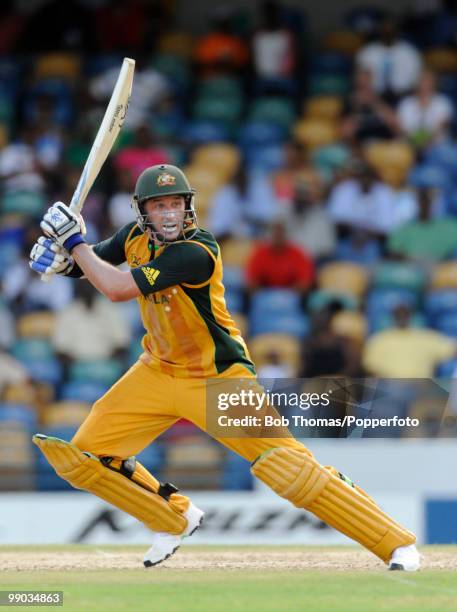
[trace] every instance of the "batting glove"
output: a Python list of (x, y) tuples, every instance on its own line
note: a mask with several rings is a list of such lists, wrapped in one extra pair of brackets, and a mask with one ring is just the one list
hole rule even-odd
[(41, 274), (50, 274), (54, 273), (58, 274), (67, 275), (73, 268), (74, 264), (74, 260), (66, 250), (58, 244), (47, 238), (40, 236), (31, 250), (29, 264), (33, 270)]
[(46, 235), (68, 251), (70, 253), (75, 246), (85, 242), (83, 237), (86, 232), (84, 221), (81, 216), (73, 212), (68, 206), (61, 202), (57, 202), (49, 208), (40, 225), (41, 228)]

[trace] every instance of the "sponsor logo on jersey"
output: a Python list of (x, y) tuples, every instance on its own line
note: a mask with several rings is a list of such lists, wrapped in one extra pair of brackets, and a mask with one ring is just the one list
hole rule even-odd
[(142, 268), (141, 268), (146, 278), (151, 286), (153, 286), (154, 285), (156, 280), (160, 273), (160, 271), (155, 269), (151, 267), (144, 267)]
[(163, 173), (158, 176), (157, 180), (157, 184), (159, 187), (170, 186), (175, 185), (176, 179), (174, 176), (168, 173)]
[(129, 265), (132, 268), (140, 266), (142, 262), (141, 263), (141, 259), (136, 255), (133, 255), (130, 260)]

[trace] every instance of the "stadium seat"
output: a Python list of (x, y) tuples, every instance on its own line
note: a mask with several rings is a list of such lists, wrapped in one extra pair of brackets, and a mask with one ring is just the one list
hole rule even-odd
[(2, 402), (0, 405), (0, 428), (3, 429), (8, 426), (22, 428), (29, 432), (35, 431), (37, 426), (37, 415), (34, 407), (29, 405), (24, 405), (13, 403), (8, 403)]
[(331, 75), (340, 74), (351, 75), (353, 64), (352, 59), (343, 53), (328, 51), (314, 54), (310, 59), (310, 70), (312, 74), (326, 74)]
[(449, 187), (451, 182), (450, 180), (449, 173), (442, 166), (435, 164), (427, 163), (418, 165), (412, 168), (407, 181), (414, 187), (419, 188), (436, 188), (445, 189)]
[(442, 47), (444, 48), (436, 48), (425, 51), (424, 56), (425, 64), (434, 71), (438, 73), (457, 73), (457, 51), (453, 49)]
[(424, 290), (427, 282), (427, 278), (423, 269), (414, 263), (406, 262), (392, 262), (384, 261), (376, 266), (372, 275), (372, 285), (376, 288), (393, 288), (406, 289), (420, 293)]
[(308, 88), (308, 92), (310, 96), (321, 95), (335, 95), (346, 96), (349, 92), (351, 88), (351, 81), (348, 76), (340, 74), (321, 74), (312, 74), (309, 80)]
[(431, 289), (457, 289), (457, 260), (436, 264), (431, 279)]
[(249, 315), (249, 331), (251, 336), (267, 333), (283, 333), (295, 336), (301, 338), (307, 334), (309, 329), (309, 323), (307, 318), (302, 311), (300, 302), (301, 298), (300, 294), (292, 290), (284, 289), (264, 289), (258, 291), (253, 295)]
[(55, 402), (47, 406), (43, 418), (43, 424), (47, 427), (78, 427), (85, 419), (88, 415), (91, 407), (89, 403), (70, 401), (62, 401), (58, 402)]
[(75, 54), (63, 53), (49, 53), (38, 58), (35, 65), (34, 75), (36, 79), (58, 78), (73, 81), (80, 77), (81, 69), (81, 61), (79, 56)]
[(22, 428), (11, 425), (2, 425), (0, 428), (0, 491), (33, 490), (35, 485), (34, 478), (34, 452), (32, 446), (30, 432)]
[(360, 301), (353, 295), (338, 293), (331, 290), (314, 290), (309, 295), (307, 303), (307, 308), (310, 313), (316, 312), (324, 308), (334, 301), (340, 303), (345, 310), (357, 310)]
[(222, 487), (224, 491), (228, 491), (253, 490), (253, 477), (250, 471), (250, 463), (236, 453), (230, 451), (226, 451), (226, 455), (223, 461), (222, 472)]
[(232, 238), (234, 239), (229, 239), (223, 242), (221, 246), (221, 255), (225, 270), (226, 266), (238, 268), (243, 268), (245, 267), (250, 256), (255, 242), (251, 239), (245, 238)]
[(295, 118), (295, 111), (292, 103), (288, 98), (274, 97), (263, 97), (253, 100), (253, 101), (249, 110), (249, 115), (248, 119), (251, 121), (265, 121), (279, 126), (287, 130), (290, 128)]
[(111, 385), (121, 376), (123, 368), (118, 360), (112, 359), (99, 359), (101, 360), (85, 361), (76, 361), (71, 364), (69, 372), (69, 381), (81, 382), (83, 381), (99, 383), (105, 385)]
[(167, 31), (160, 36), (158, 42), (158, 50), (161, 52), (180, 56), (190, 58), (193, 52), (194, 46), (195, 43), (191, 34), (183, 31)]
[(401, 304), (407, 305), (414, 310), (418, 307), (419, 299), (417, 293), (409, 289), (397, 288), (374, 288), (369, 293), (367, 297), (367, 314), (369, 318), (379, 315), (391, 314), (395, 307)]
[(192, 165), (201, 166), (211, 169), (215, 169), (218, 175), (225, 181), (230, 181), (237, 170), (240, 162), (240, 152), (236, 146), (226, 143), (213, 143), (198, 147), (192, 154)]
[(368, 330), (368, 324), (364, 315), (361, 312), (344, 310), (337, 313), (332, 317), (331, 324), (331, 328), (333, 332), (341, 336), (351, 338), (362, 345), (366, 337)]
[(60, 393), (60, 400), (67, 400), (78, 401), (92, 404), (105, 394), (105, 392), (109, 389), (109, 385), (107, 385), (95, 382), (74, 381), (63, 384)]
[(215, 489), (220, 488), (220, 470), (223, 450), (211, 440), (198, 434), (181, 437), (178, 444), (171, 444), (167, 446), (165, 463), (162, 473), (162, 479), (166, 481), (175, 482), (178, 478), (182, 488)]
[(433, 145), (425, 152), (424, 156), (426, 164), (431, 166), (440, 168), (446, 172), (453, 173), (457, 172), (457, 146), (453, 140), (439, 142)]
[(283, 168), (285, 161), (285, 153), (283, 145), (268, 145), (266, 146), (262, 146), (252, 147), (244, 150), (245, 159), (249, 169), (262, 172), (269, 173)]
[(333, 292), (351, 295), (357, 298), (361, 298), (365, 292), (368, 284), (368, 273), (364, 267), (350, 262), (335, 262), (324, 265), (320, 268), (317, 281), (320, 289), (328, 290)]
[(442, 378), (454, 378), (454, 375), (457, 369), (457, 358), (445, 361), (439, 364), (436, 370), (436, 376)]
[(236, 266), (225, 264), (223, 271), (223, 282), (226, 290), (232, 290), (243, 291), (245, 284), (244, 271), (241, 266)]
[(250, 121), (242, 124), (239, 134), (239, 143), (243, 150), (257, 146), (262, 147), (260, 146), (276, 145), (284, 142), (286, 135), (286, 131), (282, 126), (266, 121)]
[(364, 43), (364, 37), (354, 32), (347, 30), (339, 30), (331, 32), (325, 36), (322, 42), (323, 48), (332, 51), (349, 56), (354, 56)]
[(21, 338), (15, 342), (12, 348), (12, 355), (21, 362), (25, 360), (46, 360), (54, 357), (53, 347), (49, 341), (43, 338)]
[(228, 98), (217, 96), (207, 96), (198, 98), (194, 104), (192, 111), (192, 115), (194, 119), (202, 121), (216, 121), (227, 126), (230, 131), (236, 126), (240, 118), (243, 109), (241, 99), (237, 98)]
[(433, 326), (436, 330), (444, 334), (453, 338), (457, 338), (457, 312), (448, 312), (450, 313), (445, 313), (435, 318)]
[(17, 331), (19, 336), (25, 338), (37, 337), (46, 338), (50, 338), (53, 333), (55, 322), (55, 314), (51, 311), (40, 311), (22, 315), (17, 321)]
[(231, 136), (230, 131), (227, 126), (220, 122), (205, 120), (195, 120), (188, 123), (185, 127), (182, 136), (184, 141), (190, 144), (199, 144), (211, 142), (220, 142), (229, 141)]
[(229, 99), (243, 99), (243, 89), (238, 79), (226, 76), (212, 76), (214, 77), (209, 77), (202, 80), (197, 84), (197, 95), (200, 96), (214, 98), (223, 97)]
[(160, 53), (155, 56), (151, 66), (163, 75), (167, 79), (169, 83), (178, 94), (185, 93), (189, 87), (191, 76), (188, 64), (182, 57), (169, 53)]
[(148, 446), (142, 451), (137, 456), (138, 461), (140, 462), (157, 477), (160, 477), (160, 473), (164, 463), (165, 457), (165, 450), (164, 446), (159, 442), (155, 441)]
[(312, 151), (312, 160), (317, 169), (325, 174), (332, 174), (337, 170), (343, 167), (347, 162), (350, 155), (350, 150), (344, 145), (339, 143), (337, 144), (331, 144), (317, 148)]
[(323, 147), (335, 143), (339, 137), (339, 128), (337, 122), (325, 119), (306, 118), (301, 120), (294, 125), (293, 132), (295, 139), (299, 142), (312, 149), (319, 147)]
[(305, 116), (308, 118), (328, 120), (337, 120), (341, 115), (343, 107), (343, 101), (341, 97), (337, 96), (314, 96), (306, 100), (305, 107)]
[(402, 185), (406, 179), (414, 162), (414, 152), (411, 145), (402, 141), (379, 141), (368, 145), (365, 149), (365, 155), (368, 162), (379, 174), (383, 180), (394, 187)]
[(18, 214), (25, 215), (36, 218), (41, 218), (45, 209), (46, 201), (43, 195), (39, 192), (23, 191), (16, 191), (12, 192), (7, 192), (2, 195), (0, 202), (0, 212), (5, 215), (10, 214)]
[(425, 311), (431, 326), (440, 317), (445, 314), (455, 312), (457, 311), (457, 289), (443, 289), (432, 291), (425, 296)]
[(226, 289), (224, 296), (227, 308), (231, 313), (238, 313), (243, 312), (244, 308), (244, 299), (243, 295), (240, 291), (232, 289)]
[(248, 347), (254, 362), (257, 368), (261, 367), (267, 362), (269, 353), (274, 350), (279, 357), (280, 362), (286, 364), (294, 376), (298, 372), (301, 358), (301, 344), (297, 337), (280, 333), (265, 333), (252, 338), (248, 343)]

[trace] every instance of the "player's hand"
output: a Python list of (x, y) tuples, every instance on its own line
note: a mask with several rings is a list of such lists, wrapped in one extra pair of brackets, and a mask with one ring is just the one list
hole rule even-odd
[(44, 233), (50, 238), (71, 253), (72, 249), (79, 244), (85, 242), (83, 237), (86, 232), (84, 221), (81, 216), (73, 212), (68, 206), (61, 202), (56, 202), (49, 208), (40, 225)]
[(33, 270), (41, 274), (58, 274), (67, 275), (72, 269), (74, 265), (73, 259), (68, 252), (60, 245), (48, 238), (40, 236), (31, 250), (29, 264)]

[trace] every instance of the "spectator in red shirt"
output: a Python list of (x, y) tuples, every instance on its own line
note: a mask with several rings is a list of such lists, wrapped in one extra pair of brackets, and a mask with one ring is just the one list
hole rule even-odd
[(136, 129), (134, 142), (115, 155), (114, 162), (115, 169), (119, 172), (129, 171), (132, 176), (136, 176), (152, 165), (169, 163), (169, 156), (168, 152), (155, 143), (150, 129), (146, 124), (142, 124)]
[(246, 272), (248, 290), (252, 291), (261, 288), (283, 288), (294, 289), (305, 292), (309, 289), (314, 279), (315, 272), (313, 259), (301, 248), (292, 242), (288, 241), (284, 222), (276, 221), (271, 228), (272, 232), (270, 240), (258, 244), (254, 249), (249, 259)]

